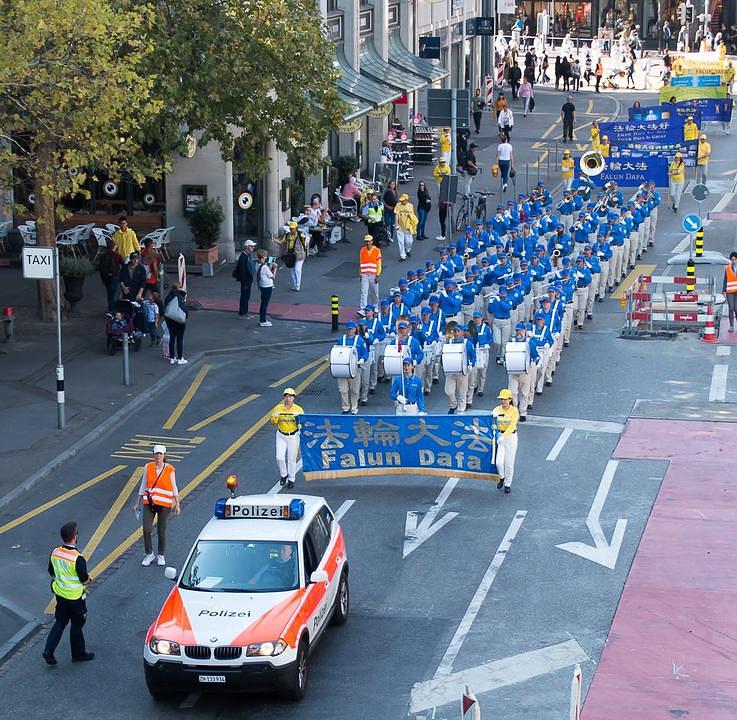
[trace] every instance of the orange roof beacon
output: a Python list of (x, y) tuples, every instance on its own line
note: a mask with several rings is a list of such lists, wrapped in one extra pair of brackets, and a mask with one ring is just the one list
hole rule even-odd
[(328, 624), (345, 624), (349, 609), (348, 562), (342, 529), (325, 500), (318, 496), (272, 495), (235, 496), (235, 484), (229, 480), (230, 497), (217, 500), (214, 514), (198, 536), (177, 579), (176, 568), (166, 568), (165, 576), (177, 582), (147, 634), (144, 647), (144, 667), (147, 686), (154, 699), (179, 691), (242, 691), (276, 689), (290, 699), (301, 700), (307, 688), (309, 655)]

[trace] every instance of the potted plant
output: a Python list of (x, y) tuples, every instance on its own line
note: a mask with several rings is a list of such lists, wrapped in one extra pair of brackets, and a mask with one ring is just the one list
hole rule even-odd
[(60, 273), (64, 280), (64, 296), (70, 305), (70, 310), (73, 311), (74, 307), (83, 297), (83, 285), (85, 277), (95, 273), (95, 267), (88, 257), (70, 257), (66, 255), (62, 255), (59, 260), (59, 265)]
[(224, 219), (223, 209), (218, 199), (206, 199), (196, 208), (188, 218), (192, 236), (196, 246), (195, 255), (195, 263), (200, 265), (217, 262), (218, 257), (218, 248), (217, 244), (220, 234), (221, 225)]

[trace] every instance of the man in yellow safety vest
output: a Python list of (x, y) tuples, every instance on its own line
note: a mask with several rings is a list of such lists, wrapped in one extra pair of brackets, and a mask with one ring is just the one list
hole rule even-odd
[(61, 529), (60, 533), (63, 544), (53, 550), (50, 556), (48, 570), (53, 579), (51, 586), (56, 599), (55, 622), (50, 632), (42, 655), (48, 665), (57, 665), (54, 652), (68, 623), (71, 623), (70, 632), (70, 639), (72, 662), (91, 661), (94, 657), (94, 653), (86, 651), (83, 629), (87, 615), (85, 586), (91, 582), (87, 569), (86, 560), (77, 550), (78, 528), (76, 522), (68, 522)]

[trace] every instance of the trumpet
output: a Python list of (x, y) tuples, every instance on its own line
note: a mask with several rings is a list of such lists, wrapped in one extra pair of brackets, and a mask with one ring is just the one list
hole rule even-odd
[(579, 161), (580, 170), (588, 176), (597, 176), (606, 168), (606, 162), (604, 157), (599, 151), (588, 151), (582, 155)]

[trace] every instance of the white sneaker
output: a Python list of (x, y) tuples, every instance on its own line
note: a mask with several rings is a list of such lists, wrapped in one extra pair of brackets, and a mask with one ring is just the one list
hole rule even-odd
[(170, 362), (171, 365), (177, 364), (177, 359), (175, 358), (171, 358), (169, 362)]
[(150, 565), (153, 561), (155, 557), (153, 553), (149, 554), (146, 554), (142, 560), (141, 564), (146, 567)]
[(260, 327), (272, 327), (272, 323), (269, 321), (264, 321), (266, 322), (261, 322), (259, 323)]
[(165, 566), (165, 556), (164, 556), (160, 554), (156, 556), (156, 561), (158, 566)]
[(181, 358), (177, 360), (177, 364), (182, 365), (189, 363), (187, 362), (189, 361), (183, 358)]

